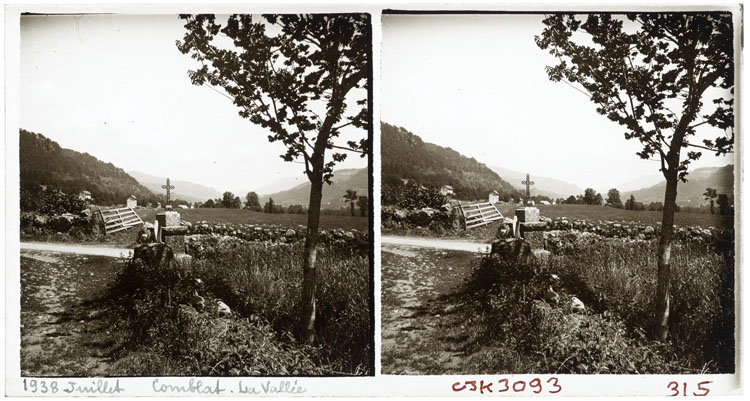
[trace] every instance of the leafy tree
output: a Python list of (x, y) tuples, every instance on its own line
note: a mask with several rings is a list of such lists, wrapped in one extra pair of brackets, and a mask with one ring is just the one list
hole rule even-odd
[(618, 208), (622, 208), (623, 206), (620, 195), (620, 192), (615, 188), (613, 188), (608, 191), (607, 203), (612, 206)]
[(223, 193), (223, 194), (221, 202), (221, 206), (224, 208), (232, 208), (233, 206), (235, 195), (231, 192), (227, 191)]
[(635, 199), (634, 195), (631, 194), (629, 198), (626, 202), (625, 205), (625, 209), (628, 210), (635, 210), (636, 199)]
[(367, 212), (369, 204), (368, 197), (366, 196), (359, 196), (357, 201), (357, 205), (359, 208), (361, 217), (365, 217), (367, 214)]
[(601, 195), (593, 189), (591, 188), (587, 188), (584, 192), (583, 199), (583, 203), (587, 205), (601, 205), (602, 199)]
[(208, 208), (215, 208), (215, 202), (213, 199), (209, 199), (201, 205), (203, 206), (201, 207)]
[(246, 196), (245, 208), (251, 209), (254, 208), (259, 207), (261, 206), (259, 200), (259, 198), (256, 192), (252, 191), (247, 193)]
[(570, 195), (565, 201), (566, 204), (576, 204), (577, 202), (576, 197), (574, 195)]
[(720, 194), (717, 201), (719, 208), (720, 214), (723, 215), (729, 214), (731, 213), (730, 208), (731, 210), (729, 198), (727, 194)]
[(357, 197), (357, 192), (353, 190), (346, 190), (346, 192), (343, 198), (350, 203), (350, 211), (352, 216), (355, 216), (355, 201), (357, 200), (358, 196)]
[(235, 209), (240, 209), (242, 206), (242, 202), (239, 196), (235, 196), (232, 201), (231, 207)]
[[(599, 113), (626, 128), (625, 139), (638, 139), (644, 147), (637, 155), (643, 159), (658, 158), (666, 183), (663, 214), (657, 261), (657, 275), (655, 336), (664, 341), (668, 334), (671, 265), (670, 261), (678, 181), (685, 181), (689, 163), (701, 157), (701, 152), (686, 148), (703, 149), (722, 155), (732, 150), (734, 141), (734, 120), (733, 103), (734, 81), (733, 27), (731, 13), (708, 12), (704, 13), (657, 13), (617, 15), (607, 14), (590, 14), (582, 21), (575, 15), (553, 14), (543, 20), (545, 27), (541, 35), (535, 37), (537, 45), (555, 57), (558, 64), (546, 68), (550, 80), (567, 82), (590, 98)], [(695, 143), (696, 128), (704, 123), (719, 129), (720, 135)], [(681, 154), (686, 149), (686, 158)]]
[(714, 199), (718, 196), (715, 188), (707, 188), (703, 195), (705, 199), (710, 201), (710, 214), (714, 214)]
[[(194, 85), (209, 85), (233, 101), (241, 116), (270, 131), (269, 142), (281, 141), (287, 149), (281, 157), (286, 161), (303, 160), (306, 175), (311, 183), (306, 241), (304, 251), (302, 294), (303, 336), (307, 343), (315, 342), (316, 290), (317, 275), (316, 266), (322, 187), (324, 182), (331, 183), (334, 165), (345, 159), (346, 153), (333, 153), (327, 161), (326, 154), (329, 149), (342, 149), (366, 155), (369, 148), (368, 137), (341, 146), (333, 142), (347, 125), (369, 132), (367, 97), (371, 36), (370, 18), (368, 14), (309, 14), (305, 15), (264, 15), (261, 21), (249, 15), (230, 15), (224, 27), (217, 23), (214, 15), (181, 15), (187, 31), (182, 41), (177, 42), (178, 49), (199, 62), (201, 67), (188, 73)], [(215, 41), (219, 34), (226, 37)]]
[(269, 198), (269, 199), (264, 206), (264, 212), (267, 213), (274, 213), (276, 209), (275, 210), (276, 207), (274, 202), (272, 198)]

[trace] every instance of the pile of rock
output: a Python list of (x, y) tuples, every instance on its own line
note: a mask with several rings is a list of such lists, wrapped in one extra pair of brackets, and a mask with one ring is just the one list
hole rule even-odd
[[(661, 224), (650, 225), (634, 222), (596, 221), (562, 218), (547, 219), (547, 229), (551, 231), (575, 231), (595, 234), (603, 238), (619, 238), (635, 240), (652, 240), (659, 237), (661, 230)], [(674, 226), (675, 240), (687, 242), (709, 243), (733, 238), (734, 234), (733, 230), (713, 227), (702, 227), (696, 226), (686, 227)]]
[(22, 234), (45, 234), (56, 233), (69, 234), (75, 236), (91, 234), (98, 228), (97, 219), (89, 210), (85, 210), (78, 214), (65, 213), (58, 215), (48, 215), (32, 212), (23, 212), (20, 216), (20, 228)]
[(428, 229), (431, 231), (440, 233), (450, 231), (456, 231), (462, 229), (462, 224), (461, 220), (462, 216), (460, 210), (449, 203), (438, 209), (426, 207), (419, 209), (407, 209), (394, 206), (385, 206), (381, 208), (381, 223), (384, 228), (414, 228), (419, 227)]
[[(230, 237), (249, 242), (260, 242), (276, 244), (288, 244), (300, 242), (304, 242), (306, 238), (306, 227), (301, 225), (292, 228), (275, 225), (240, 224), (214, 224), (204, 221), (194, 223), (184, 222), (180, 224), (187, 227), (187, 236), (198, 238), (194, 236)], [(369, 249), (369, 233), (353, 229), (348, 230), (340, 229), (320, 230), (320, 244), (326, 246), (345, 246), (365, 250)]]

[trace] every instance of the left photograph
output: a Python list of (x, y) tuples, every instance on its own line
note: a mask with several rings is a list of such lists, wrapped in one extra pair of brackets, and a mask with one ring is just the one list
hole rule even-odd
[(317, 376), (374, 375), (372, 200), (372, 27), (370, 14), (109, 15), (105, 14), (47, 15), (30, 14), (20, 16), (20, 130), (5, 135), (19, 135), (20, 179), (20, 376), (106, 377), (111, 376)]

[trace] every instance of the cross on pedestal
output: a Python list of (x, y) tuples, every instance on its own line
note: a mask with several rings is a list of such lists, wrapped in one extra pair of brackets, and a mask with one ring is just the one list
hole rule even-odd
[(171, 203), (171, 189), (175, 189), (174, 185), (170, 185), (170, 181), (167, 177), (166, 185), (162, 185), (161, 187), (166, 190), (166, 201), (165, 208), (171, 206), (170, 201)]
[(522, 181), (522, 185), (526, 185), (526, 197), (524, 201), (524, 205), (529, 205), (530, 191), (530, 186), (535, 184), (534, 183), (534, 182), (530, 180), (530, 176), (527, 172), (526, 179), (527, 180)]

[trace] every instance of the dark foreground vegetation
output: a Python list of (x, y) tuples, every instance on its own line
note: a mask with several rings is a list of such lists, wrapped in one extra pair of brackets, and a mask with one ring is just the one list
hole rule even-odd
[[(188, 266), (180, 263), (147, 263), (136, 261), (128, 263), (106, 295), (117, 330), (123, 336), (118, 340), (122, 347), (118, 362), (130, 375), (275, 375), (370, 374), (372, 362), (371, 331), (369, 307), (369, 266), (367, 254), (356, 253), (344, 248), (321, 248), (318, 254), (320, 269), (318, 309), (318, 344), (313, 347), (301, 344), (296, 338), (300, 326), (301, 264), (302, 245), (274, 246), (253, 245), (232, 248), (215, 255), (213, 259), (196, 260)], [(233, 310), (230, 316), (221, 316), (214, 306), (220, 299)], [(190, 301), (196, 292), (205, 298), (205, 308), (195, 308)]]
[[(28, 374), (119, 376), (198, 375), (220, 376), (237, 375), (372, 375), (373, 351), (370, 312), (369, 261), (367, 253), (342, 247), (322, 247), (319, 251), (318, 342), (312, 347), (298, 341), (300, 319), (301, 263), (302, 244), (272, 244), (235, 241), (228, 245), (196, 256), (190, 263), (170, 258), (166, 248), (162, 259), (119, 261), (108, 258), (96, 258), (102, 268), (91, 270), (96, 277), (107, 271), (109, 283), (84, 279), (64, 287), (76, 289), (78, 294), (67, 295), (67, 302), (47, 318), (38, 320), (37, 315), (47, 316), (41, 308), (33, 308), (34, 302), (22, 306), (22, 313), (28, 321), (49, 323), (36, 329), (42, 334), (29, 333), (29, 339), (47, 335), (49, 331), (66, 331), (66, 341), (27, 352), (21, 368)], [(45, 265), (23, 258), (22, 272), (36, 268), (39, 277), (44, 276), (43, 268), (53, 273), (61, 271), (57, 263)], [(35, 299), (49, 291), (43, 282), (36, 286), (27, 285), (23, 291), (26, 298)], [(220, 300), (232, 309), (230, 314), (222, 313), (215, 307)], [(196, 292), (204, 299), (200, 306), (195, 304)], [(61, 367), (50, 371), (46, 365)], [(75, 267), (65, 270), (75, 274)], [(78, 359), (90, 362), (79, 365)], [(78, 338), (75, 333), (86, 333)]]
[[(649, 374), (730, 373), (735, 371), (734, 251), (693, 244), (676, 244), (673, 249), (673, 276), (669, 339), (666, 343), (652, 341), (653, 300), (656, 289), (656, 242), (630, 242), (619, 240), (608, 240), (592, 245), (567, 247), (566, 252), (543, 259), (513, 260), (494, 257), (484, 257), (456, 291), (439, 299), (443, 316), (441, 339), (464, 355), (464, 361), (450, 373), (576, 373)], [(574, 312), (570, 300), (574, 295), (585, 304), (585, 312)], [(559, 299), (549, 299), (549, 286), (554, 287)], [(439, 349), (442, 345), (432, 344), (431, 349)]]

